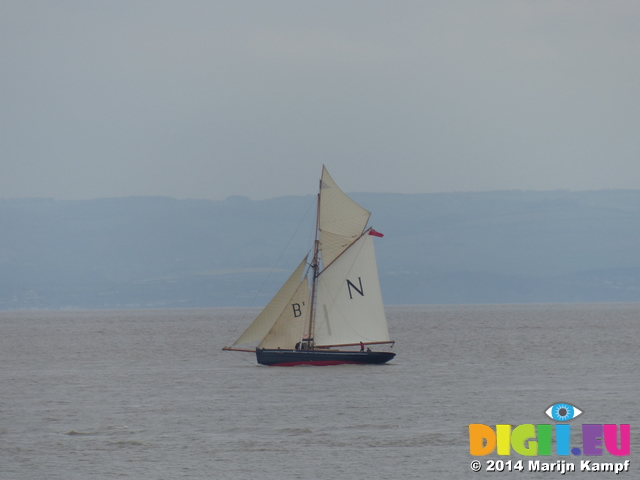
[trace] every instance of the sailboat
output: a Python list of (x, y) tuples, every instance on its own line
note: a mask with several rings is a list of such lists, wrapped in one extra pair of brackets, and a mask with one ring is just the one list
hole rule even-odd
[[(310, 263), (308, 253), (275, 296), (231, 347), (224, 347), (223, 350), (255, 352), (258, 364), (273, 366), (361, 364), (383, 364), (396, 357), (394, 352), (370, 350), (372, 345), (395, 344), (390, 339), (381, 293), (375, 256), (373, 238), (384, 236), (367, 226), (370, 213), (347, 196), (336, 184), (323, 165), (317, 204), (317, 211), (313, 255)], [(256, 348), (241, 348), (242, 345), (257, 344)]]

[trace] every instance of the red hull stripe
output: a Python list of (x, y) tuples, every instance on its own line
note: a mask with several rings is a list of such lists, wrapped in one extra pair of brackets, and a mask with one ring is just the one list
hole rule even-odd
[(367, 362), (348, 361), (328, 360), (323, 361), (319, 360), (317, 361), (308, 361), (290, 362), (270, 364), (269, 366), (296, 366), (301, 365), (324, 366), (328, 366), (346, 364), (363, 364)]

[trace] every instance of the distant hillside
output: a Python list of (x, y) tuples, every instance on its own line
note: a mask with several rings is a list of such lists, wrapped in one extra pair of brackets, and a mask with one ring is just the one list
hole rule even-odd
[[(256, 201), (234, 196), (224, 201), (180, 200), (152, 197), (138, 197), (81, 201), (57, 201), (45, 199), (0, 200), (0, 309), (47, 308), (97, 308), (264, 305), (310, 248), (315, 210), (315, 195)], [(640, 301), (640, 191), (546, 192), (501, 192), (404, 195), (400, 194), (351, 194), (356, 201), (373, 212), (371, 224), (386, 237), (375, 240), (383, 293), (386, 304)]]

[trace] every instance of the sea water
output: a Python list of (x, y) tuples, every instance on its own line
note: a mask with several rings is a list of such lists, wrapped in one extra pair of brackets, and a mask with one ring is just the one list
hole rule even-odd
[[(387, 307), (388, 320), (397, 358), (383, 366), (348, 365), (329, 367), (266, 367), (257, 365), (253, 354), (222, 352), (253, 319), (256, 309), (217, 309), (0, 312), (0, 479), (238, 479), (368, 478), (373, 479), (448, 479), (514, 476), (527, 479), (558, 478), (559, 473), (529, 472), (525, 457), (478, 457), (484, 469), (476, 474), (470, 467), (468, 424), (554, 424), (543, 412), (555, 402), (570, 402), (585, 413), (573, 423), (631, 424), (631, 471), (615, 477), (640, 479), (640, 304), (561, 304), (553, 305), (425, 306)], [(524, 472), (486, 472), (487, 460), (525, 460)], [(585, 458), (554, 456), (536, 459), (553, 462), (559, 459), (578, 463)], [(577, 478), (611, 477), (614, 473), (576, 473)], [(601, 459), (611, 462), (625, 460), (607, 455)]]

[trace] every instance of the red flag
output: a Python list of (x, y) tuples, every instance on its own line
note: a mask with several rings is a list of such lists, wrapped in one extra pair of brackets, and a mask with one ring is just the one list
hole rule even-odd
[(372, 235), (377, 237), (381, 237), (385, 236), (383, 234), (378, 232), (372, 228), (371, 228), (369, 232), (369, 235)]

